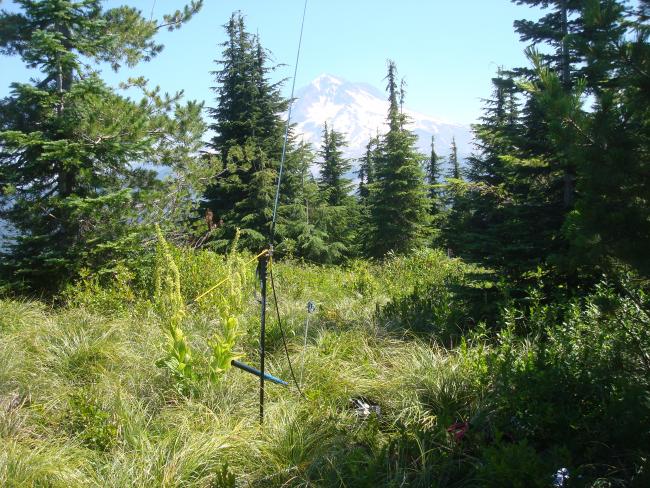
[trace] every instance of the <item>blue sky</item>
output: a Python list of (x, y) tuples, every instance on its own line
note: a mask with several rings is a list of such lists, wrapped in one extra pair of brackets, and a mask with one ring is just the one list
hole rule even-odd
[[(407, 80), (407, 105), (420, 112), (462, 123), (471, 123), (480, 115), (481, 99), (489, 95), (491, 78), (499, 65), (506, 67), (526, 65), (523, 48), (512, 28), (513, 20), (521, 18), (536, 18), (538, 14), (528, 8), (514, 5), (508, 0), (309, 0), (301, 58), (297, 79), (297, 87), (303, 86), (322, 73), (328, 73), (353, 81), (366, 82), (383, 89), (387, 58), (395, 59), (400, 74)], [(277, 79), (292, 76), (304, 0), (205, 0), (204, 9), (180, 31), (162, 32), (159, 39), (165, 44), (165, 50), (151, 62), (115, 74), (108, 68), (103, 69), (104, 76), (112, 85), (131, 76), (143, 75), (166, 91), (184, 90), (188, 98), (204, 100), (208, 106), (213, 103), (211, 70), (215, 68), (214, 60), (220, 56), (219, 43), (225, 39), (223, 25), (233, 11), (240, 10), (246, 17), (248, 30), (259, 33), (263, 46), (272, 51), (275, 62), (287, 64), (276, 72)], [(30, 75), (17, 58), (0, 57), (0, 96), (7, 96), (11, 81), (25, 81)], [(149, 16), (153, 6), (154, 18), (181, 6), (183, 0), (110, 0), (104, 3), (109, 7), (125, 3), (136, 6)], [(15, 9), (11, 1), (0, 1), (0, 6), (9, 10)], [(284, 88), (288, 96), (290, 86), (288, 82)]]

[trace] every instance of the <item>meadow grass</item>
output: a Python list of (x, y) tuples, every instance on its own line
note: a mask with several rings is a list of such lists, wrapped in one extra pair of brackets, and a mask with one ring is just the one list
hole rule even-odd
[[(596, 451), (572, 448), (570, 439), (547, 434), (548, 445), (536, 444), (528, 429), (544, 430), (544, 425), (555, 425), (547, 412), (556, 402), (546, 394), (558, 381), (572, 381), (584, 374), (591, 345), (584, 335), (595, 329), (587, 324), (605, 321), (591, 305), (576, 309), (560, 331), (548, 339), (555, 367), (542, 362), (536, 342), (511, 335), (506, 313), (502, 331), (471, 330), (458, 348), (445, 348), (435, 335), (443, 320), (462, 329), (467, 318), (439, 308), (455, 306), (453, 293), (416, 310), (412, 301), (413, 294), (460, 282), (477, 270), (432, 250), (406, 258), (392, 258), (382, 263), (354, 262), (345, 267), (325, 267), (287, 261), (274, 264), (274, 275), (291, 359), (303, 396), (292, 381), (279, 330), (270, 306), (267, 370), (293, 384), (288, 388), (267, 383), (266, 423), (258, 424), (258, 379), (233, 368), (215, 380), (199, 374), (186, 389), (178, 389), (178, 378), (155, 363), (167, 353), (163, 321), (147, 287), (126, 290), (123, 279), (115, 288), (124, 306), (113, 307), (116, 296), (95, 282), (85, 282), (68, 291), (67, 306), (51, 308), (39, 302), (0, 300), (0, 486), (71, 487), (83, 486), (136, 487), (426, 486), (548, 486), (558, 466), (577, 466)], [(225, 307), (237, 317), (243, 332), (236, 349), (247, 363), (257, 365), (259, 313), (253, 270), (232, 264), (212, 253), (174, 250), (187, 309), (181, 325), (193, 351), (196, 371), (208, 370), (209, 340), (222, 327), (220, 313)], [(626, 403), (643, 397), (647, 384), (634, 398), (628, 385), (596, 368), (603, 389), (612, 384)], [(228, 273), (239, 272), (237, 280), (227, 283), (232, 292), (220, 290), (201, 303), (192, 298)], [(602, 364), (611, 359), (611, 347), (628, 336), (601, 333), (596, 354)], [(380, 406), (380, 415), (360, 416), (350, 403), (353, 398), (365, 398)], [(408, 325), (416, 314), (419, 328), (429, 319), (430, 334), (399, 327), (400, 312)], [(309, 300), (316, 302), (304, 351), (303, 336)], [(592, 422), (613, 422), (604, 408), (598, 418), (574, 421), (586, 429)], [(632, 445), (624, 466), (639, 464), (642, 452)], [(569, 368), (561, 366), (564, 355), (584, 355)], [(516, 320), (538, 321), (539, 310), (529, 310)], [(594, 401), (595, 389), (586, 388), (577, 402)], [(647, 407), (638, 407), (639, 425), (647, 424)], [(622, 362), (642, 367), (634, 353)], [(467, 425), (467, 433), (456, 434), (453, 425)], [(598, 469), (590, 480), (602, 476)]]

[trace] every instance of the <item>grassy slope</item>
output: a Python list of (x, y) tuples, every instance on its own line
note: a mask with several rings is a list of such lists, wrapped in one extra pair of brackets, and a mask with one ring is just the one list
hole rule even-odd
[[(432, 251), (407, 259), (393, 259), (380, 266), (357, 263), (349, 268), (325, 268), (286, 263), (275, 267), (281, 311), (286, 320), (291, 357), (307, 398), (301, 399), (294, 387), (268, 386), (267, 420), (263, 428), (258, 423), (257, 380), (240, 370), (229, 370), (219, 382), (199, 381), (190, 395), (179, 394), (171, 377), (154, 364), (164, 353), (164, 339), (159, 320), (146, 299), (138, 297), (122, 283), (108, 291), (88, 283), (71, 293), (69, 307), (53, 310), (38, 302), (0, 301), (0, 486), (108, 486), (112, 487), (191, 486), (438, 486), (548, 486), (554, 465), (541, 460), (522, 442), (512, 442), (494, 452), (473, 445), (491, 443), (481, 429), (500, 408), (490, 395), (495, 385), (485, 381), (487, 349), (481, 346), (448, 350), (398, 329), (390, 318), (376, 312), (390, 300), (396, 302), (415, 290), (462, 282), (469, 267)], [(177, 254), (186, 300), (218, 280), (226, 269), (217, 256)], [(192, 305), (183, 326), (195, 350), (198, 369), (209, 338), (218, 326), (210, 304)], [(256, 364), (257, 308), (251, 276), (244, 278), (240, 319), (246, 333), (239, 342), (247, 363)], [(290, 381), (276, 322), (271, 320), (268, 337), (270, 353), (269, 371)], [(381, 405), (381, 417), (361, 421), (350, 408), (349, 399), (363, 395)], [(319, 310), (312, 316), (303, 369), (302, 336), (308, 299), (316, 302)], [(467, 438), (457, 442), (446, 430), (457, 420), (472, 420)], [(453, 296), (448, 303), (437, 303), (435, 310), (454, 308)], [(549, 456), (553, 461), (568, 458), (560, 454)]]

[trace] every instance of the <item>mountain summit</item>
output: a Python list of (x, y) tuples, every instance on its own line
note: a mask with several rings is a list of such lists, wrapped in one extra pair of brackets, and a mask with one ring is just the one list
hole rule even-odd
[[(293, 109), (293, 119), (296, 123), (296, 133), (303, 135), (305, 141), (312, 143), (315, 148), (319, 147), (325, 122), (335, 130), (344, 133), (349, 144), (346, 152), (349, 157), (357, 157), (363, 154), (366, 145), (370, 137), (387, 130), (386, 118), (388, 109), (388, 102), (384, 93), (369, 84), (352, 82), (329, 74), (322, 74), (308, 85), (300, 89), (297, 93)], [(467, 156), (471, 151), (472, 134), (469, 126), (450, 122), (404, 108), (410, 119), (409, 127), (418, 137), (418, 149), (424, 154), (429, 154), (431, 136), (435, 135), (436, 152), (444, 158), (449, 152), (452, 136), (456, 138), (460, 156)]]

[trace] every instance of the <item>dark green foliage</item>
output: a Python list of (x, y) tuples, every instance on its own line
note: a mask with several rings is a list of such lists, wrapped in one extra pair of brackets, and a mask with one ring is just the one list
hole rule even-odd
[[(648, 276), (650, 272), (650, 261), (646, 251), (650, 243), (650, 138), (650, 77), (648, 73), (650, 58), (649, 31), (647, 21), (647, 4), (636, 15), (627, 17), (628, 34), (623, 33), (605, 23), (610, 17), (587, 12), (585, 21), (588, 28), (599, 35), (590, 47), (586, 69), (598, 74), (599, 84), (594, 87), (595, 107), (592, 114), (572, 118), (572, 122), (578, 127), (580, 147), (576, 151), (578, 174), (578, 196), (575, 209), (565, 223), (565, 229), (573, 247), (572, 260), (582, 267), (594, 263), (607, 267), (611, 258), (619, 259), (633, 266)], [(611, 39), (611, 30), (617, 35), (611, 42), (600, 42), (603, 32), (610, 34), (604, 40)], [(624, 22), (619, 16), (616, 20), (620, 25)]]
[(308, 145), (302, 144), (294, 152), (290, 153), (287, 162), (289, 167), (284, 176), (286, 184), (285, 188), (289, 187), (295, 190), (283, 197), (284, 204), (278, 208), (278, 222), (275, 233), (283, 237), (276, 249), (283, 256), (302, 257), (308, 261), (319, 262), (329, 262), (332, 252), (337, 253), (339, 249), (333, 249), (327, 245), (328, 237), (321, 223), (321, 217), (323, 206), (318, 184), (311, 172), (311, 165), (314, 159), (314, 154)]
[[(133, 65), (156, 55), (162, 47), (153, 40), (158, 24), (142, 17), (136, 9), (127, 6), (103, 11), (99, 1), (71, 2), (46, 1), (38, 2), (19, 1), (22, 13), (0, 13), (0, 53), (20, 56), (27, 66), (41, 70), (42, 78), (32, 83), (13, 83), (11, 95), (0, 102), (0, 171), (2, 190), (0, 197), (1, 216), (10, 222), (20, 233), (2, 260), (3, 274), (15, 289), (34, 291), (55, 291), (85, 266), (96, 270), (111, 266), (138, 249), (141, 239), (136, 229), (154, 217), (151, 204), (155, 199), (157, 208), (170, 210), (162, 197), (165, 186), (156, 180), (154, 171), (144, 169), (137, 164), (166, 165), (183, 170), (190, 160), (204, 129), (200, 116), (201, 106), (193, 102), (182, 108), (177, 97), (160, 97), (157, 90), (147, 90), (143, 80), (132, 80), (145, 91), (146, 100), (137, 103), (120, 95), (103, 83), (98, 74), (85, 64), (89, 62), (108, 62), (117, 70), (121, 64)], [(168, 19), (177, 27), (202, 5), (196, 1), (184, 14)]]
[(320, 159), (318, 163), (321, 168), (318, 182), (322, 204), (320, 211), (320, 226), (327, 236), (326, 245), (329, 249), (327, 258), (324, 262), (340, 262), (342, 257), (352, 255), (355, 235), (355, 228), (358, 221), (358, 204), (352, 193), (353, 184), (345, 175), (351, 171), (351, 164), (349, 160), (344, 158), (342, 151), (347, 145), (343, 134), (328, 128), (326, 123), (323, 132), (323, 138), (322, 147), (319, 153)]
[(67, 422), (70, 433), (77, 436), (83, 445), (90, 449), (101, 451), (108, 451), (117, 443), (118, 429), (117, 423), (110, 413), (103, 409), (91, 395), (90, 391), (83, 391), (72, 396), (69, 401), (69, 409)]
[(359, 218), (359, 224), (356, 235), (357, 246), (360, 254), (367, 252), (368, 246), (372, 233), (370, 197), (371, 193), (371, 187), (375, 180), (376, 167), (380, 154), (380, 138), (378, 133), (377, 136), (370, 139), (367, 144), (365, 153), (363, 157), (359, 159), (359, 168), (357, 173), (359, 180), (358, 188)]
[[(645, 462), (649, 444), (650, 409), (647, 401), (650, 337), (647, 332), (650, 318), (647, 312), (647, 298), (641, 291), (628, 288), (628, 284), (613, 285), (603, 282), (589, 298), (566, 305), (544, 306), (539, 295), (532, 295), (530, 307), (522, 317), (512, 310), (507, 314), (508, 328), (499, 335), (499, 345), (488, 361), (500, 413), (495, 428), (513, 440), (526, 441), (539, 452), (564, 450), (571, 455), (564, 460), (577, 468), (577, 473), (588, 479), (604, 476), (638, 482), (646, 475), (639, 469)], [(523, 342), (514, 335), (514, 330), (524, 331), (529, 340)]]
[(435, 137), (431, 136), (431, 151), (430, 156), (426, 163), (425, 173), (429, 187), (429, 198), (431, 202), (431, 211), (433, 215), (438, 214), (441, 210), (442, 203), (440, 199), (440, 186), (442, 183), (442, 175), (440, 159), (435, 150)]
[(523, 211), (530, 213), (536, 208), (529, 203), (536, 194), (531, 191), (529, 172), (537, 167), (518, 163), (520, 151), (517, 144), (522, 138), (518, 135), (522, 130), (517, 101), (518, 91), (512, 73), (499, 69), (498, 75), (492, 81), (494, 87), (492, 99), (485, 100), (484, 114), (479, 123), (473, 126), (477, 151), (468, 158), (467, 181), (452, 181), (446, 185), (447, 200), (450, 208), (444, 231), (444, 240), (452, 251), (470, 260), (484, 262), (516, 277), (524, 270), (535, 266), (543, 253), (544, 240), (539, 232), (530, 232), (531, 227), (545, 221), (539, 215), (534, 223), (532, 218), (523, 218)]
[[(246, 31), (243, 16), (239, 13), (234, 13), (225, 27), (229, 39), (223, 43), (222, 58), (218, 61), (219, 70), (213, 72), (217, 85), (213, 89), (217, 96), (217, 107), (208, 110), (214, 122), (210, 127), (217, 133), (209, 144), (222, 158), (223, 169), (204, 194), (204, 207), (213, 213), (215, 236), (218, 247), (223, 248), (234, 238), (236, 229), (240, 229), (242, 246), (254, 250), (259, 250), (267, 244), (270, 228), (274, 195), (282, 149), (284, 125), (280, 115), (288, 108), (288, 102), (280, 96), (281, 83), (270, 83), (269, 78), (268, 53), (262, 48), (259, 39)], [(284, 191), (285, 197), (292, 198)]]
[(457, 180), (461, 179), (461, 175), (460, 164), (458, 157), (457, 144), (456, 146), (455, 138), (452, 138), (452, 143), (451, 143), (449, 160), (450, 170), (450, 177)]
[(326, 123), (323, 132), (323, 140), (322, 147), (319, 153), (320, 159), (318, 163), (320, 167), (319, 185), (323, 194), (325, 201), (332, 206), (339, 206), (343, 205), (351, 199), (350, 194), (352, 190), (352, 182), (344, 176), (351, 170), (351, 166), (350, 161), (344, 158), (342, 151), (347, 145), (343, 134), (333, 129), (328, 129)]
[[(562, 172), (557, 170), (557, 158), (549, 141), (548, 129), (542, 121), (542, 109), (537, 98), (529, 97), (526, 102), (524, 114), (520, 114), (518, 98), (520, 92), (513, 78), (514, 74), (500, 69), (497, 76), (492, 80), (494, 89), (492, 98), (485, 101), (484, 115), (474, 127), (478, 151), (468, 159), (467, 183), (453, 182), (448, 188), (451, 210), (446, 223), (445, 240), (453, 252), (470, 259), (485, 262), (502, 270), (516, 280), (525, 272), (534, 268), (556, 252), (563, 242), (559, 237), (565, 211), (562, 205)], [(526, 23), (526, 29), (535, 27)]]
[(370, 139), (366, 146), (366, 151), (363, 157), (359, 159), (359, 168), (357, 173), (359, 181), (358, 193), (362, 204), (367, 204), (369, 193), (369, 186), (374, 182), (376, 161), (379, 154), (379, 146), (380, 142), (379, 135)]
[(390, 60), (388, 64), (387, 87), (389, 98), (389, 109), (387, 118), (389, 127), (388, 131), (382, 138), (374, 169), (374, 181), (370, 186), (370, 238), (367, 244), (369, 255), (380, 257), (391, 251), (399, 254), (408, 252), (423, 245), (428, 234), (429, 212), (430, 203), (422, 169), (420, 165), (421, 157), (415, 149), (415, 135), (404, 127), (408, 118), (399, 110), (397, 87), (397, 74), (395, 64)]
[(220, 69), (213, 72), (217, 86), (213, 87), (218, 105), (208, 111), (215, 122), (210, 126), (216, 133), (211, 142), (211, 146), (218, 152), (223, 160), (227, 161), (230, 149), (234, 146), (243, 146), (249, 139), (253, 139), (270, 158), (279, 159), (281, 147), (281, 136), (284, 130), (279, 116), (287, 107), (287, 102), (279, 96), (280, 84), (269, 82), (268, 75), (274, 69), (267, 66), (269, 54), (261, 46), (259, 38), (247, 32), (242, 14), (235, 12), (224, 26), (229, 39), (222, 44), (222, 57), (218, 62)]
[[(278, 211), (278, 222), (275, 234), (281, 237), (276, 250), (280, 255), (303, 258), (308, 261), (320, 263), (340, 263), (343, 259), (351, 256), (356, 252), (354, 239), (355, 235), (355, 224), (358, 220), (358, 211), (356, 201), (353, 196), (343, 193), (336, 205), (330, 204), (328, 200), (333, 194), (328, 184), (321, 179), (317, 180), (313, 177), (311, 167), (315, 157), (308, 145), (302, 144), (288, 154), (283, 188), (285, 192), (281, 197), (281, 204)], [(337, 183), (345, 188), (350, 187), (340, 173), (340, 181), (336, 178)]]
[(561, 460), (553, 459), (546, 459), (537, 452), (526, 440), (514, 443), (504, 442), (487, 446), (481, 450), (481, 462), (478, 467), (476, 475), (477, 481), (477, 486), (488, 488), (498, 488), (506, 486), (514, 488), (547, 488), (552, 485), (553, 479), (552, 473), (557, 470), (557, 466), (564, 466)]
[(577, 0), (511, 0), (519, 5), (525, 5), (546, 9), (550, 8), (550, 12), (543, 16), (538, 21), (520, 20), (514, 22), (515, 29), (520, 35), (520, 39), (533, 45), (544, 44), (550, 45), (555, 51), (551, 54), (544, 55), (544, 62), (552, 65), (557, 71), (562, 73), (562, 78), (565, 88), (570, 86), (576, 74), (573, 67), (581, 60), (581, 55), (572, 49), (570, 36), (575, 35), (580, 29), (580, 20), (573, 18), (573, 14), (579, 13), (584, 2)]
[[(542, 54), (532, 47), (527, 51), (533, 69), (521, 72), (527, 79), (515, 82), (514, 73), (501, 70), (494, 80), (494, 96), (487, 102), (481, 122), (474, 126), (478, 152), (469, 159), (468, 184), (455, 183), (448, 190), (452, 196), (444, 239), (457, 254), (498, 267), (516, 281), (526, 281), (526, 275), (541, 265), (550, 267), (555, 280), (573, 284), (592, 281), (601, 269), (611, 269), (619, 259), (647, 274), (649, 261), (644, 250), (650, 245), (650, 230), (648, 226), (648, 138), (648, 100), (647, 93), (648, 33), (641, 10), (625, 9), (623, 1), (595, 0), (589, 2), (518, 2), (552, 7), (552, 11), (538, 22), (517, 21), (516, 27), (524, 40), (553, 47), (554, 55)], [(593, 110), (585, 110), (586, 96), (592, 96)]]

